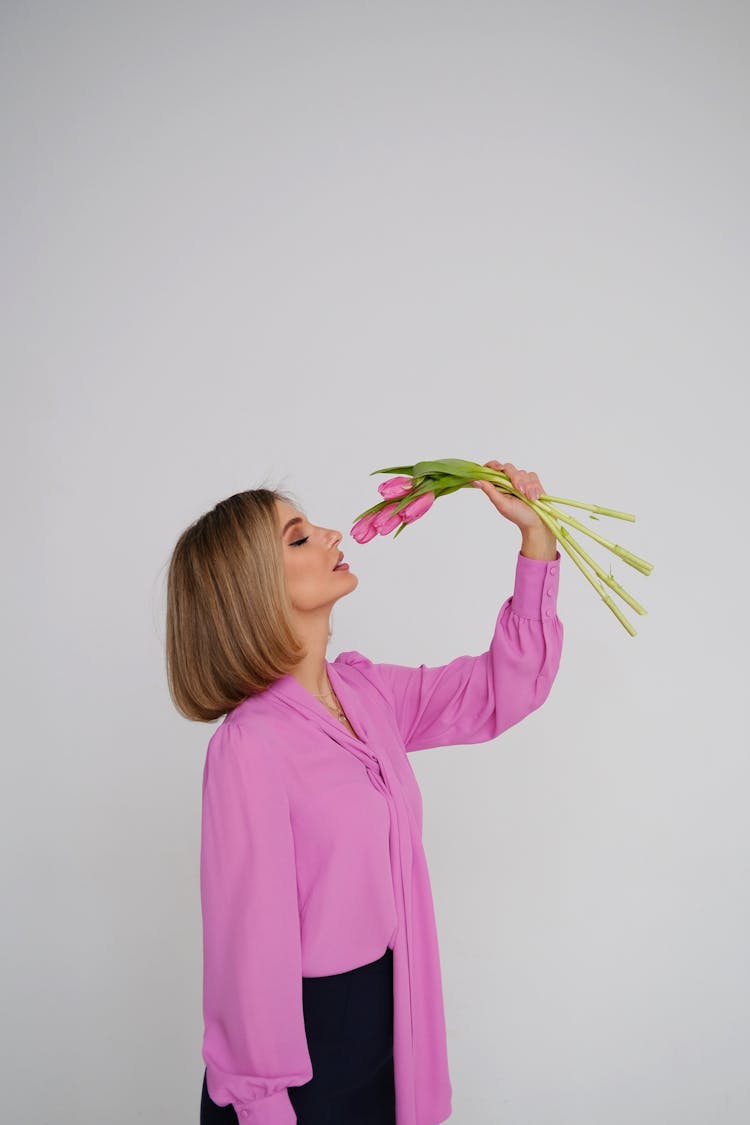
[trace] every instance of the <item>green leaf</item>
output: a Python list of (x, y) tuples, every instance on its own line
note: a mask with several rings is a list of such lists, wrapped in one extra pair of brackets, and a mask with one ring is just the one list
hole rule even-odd
[(447, 483), (435, 489), (436, 497), (447, 495), (464, 488), (468, 487), (467, 483), (464, 481), (457, 483)]
[(413, 466), (414, 475), (447, 475), (464, 479), (469, 477), (473, 478), (477, 470), (482, 471), (483, 467), (475, 462), (453, 458), (444, 458), (431, 461), (419, 462)]
[(413, 475), (413, 466), (398, 466), (394, 467), (384, 468), (372, 471), (369, 475), (375, 475), (381, 473)]
[(388, 504), (392, 502), (384, 499), (376, 504), (360, 513), (354, 520), (352, 524), (353, 527), (358, 521), (366, 516), (374, 514), (384, 508)]

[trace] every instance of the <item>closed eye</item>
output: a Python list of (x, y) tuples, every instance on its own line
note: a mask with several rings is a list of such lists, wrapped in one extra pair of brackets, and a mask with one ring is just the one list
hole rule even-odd
[(305, 537), (301, 539), (290, 543), (290, 546), (295, 546), (300, 545), (304, 543), (308, 540), (309, 537)]

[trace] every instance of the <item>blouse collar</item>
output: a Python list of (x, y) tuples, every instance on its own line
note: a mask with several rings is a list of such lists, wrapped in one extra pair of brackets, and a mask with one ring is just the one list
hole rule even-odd
[[(265, 691), (273, 697), (287, 703), (306, 716), (324, 724), (344, 737), (350, 742), (361, 744), (366, 741), (363, 737), (355, 738), (339, 719), (327, 708), (323, 702), (310, 692), (292, 674), (286, 674), (272, 683)], [(346, 715), (354, 730), (361, 736), (365, 734), (359, 723), (354, 693), (349, 694), (349, 686), (340, 673), (337, 665), (326, 660), (324, 662), (327, 674)]]

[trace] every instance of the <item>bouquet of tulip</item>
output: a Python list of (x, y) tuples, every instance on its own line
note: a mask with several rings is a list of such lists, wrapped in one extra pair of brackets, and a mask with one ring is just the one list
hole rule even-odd
[(635, 629), (605, 589), (602, 582), (639, 614), (646, 614), (646, 610), (609, 574), (580, 546), (563, 524), (567, 524), (588, 536), (645, 575), (652, 573), (653, 565), (621, 546), (606, 539), (559, 509), (558, 505), (588, 510), (590, 520), (603, 516), (635, 522), (635, 515), (596, 505), (545, 494), (534, 501), (514, 489), (507, 475), (474, 462), (457, 459), (440, 459), (420, 462), (414, 465), (384, 468), (371, 473), (401, 473), (379, 484), (378, 491), (383, 499), (359, 515), (350, 532), (354, 539), (362, 545), (378, 535), (386, 535), (397, 528), (394, 538), (428, 511), (437, 498), (473, 485), (474, 480), (486, 480), (530, 505), (631, 636), (637, 634)]

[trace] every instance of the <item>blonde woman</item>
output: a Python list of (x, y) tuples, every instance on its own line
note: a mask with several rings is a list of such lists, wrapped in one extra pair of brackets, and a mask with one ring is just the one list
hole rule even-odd
[[(168, 571), (167, 668), (171, 698), (182, 715), (199, 722), (221, 721), (209, 739), (203, 775), (200, 877), (203, 930), (203, 1079), (200, 1125), (222, 1122), (261, 1125), (438, 1125), (452, 1114), (438, 941), (427, 863), (422, 843), (422, 800), (408, 755), (424, 748), (489, 742), (539, 707), (547, 699), (560, 664), (564, 628), (557, 613), (560, 557), (554, 537), (525, 502), (483, 482), (479, 484), (497, 511), (521, 530), (513, 593), (499, 609), (487, 651), (438, 666), (375, 663), (356, 650), (327, 661), (331, 609), (359, 585), (341, 550), (342, 532), (317, 525), (282, 491), (263, 488), (239, 493), (218, 503), (180, 535)], [(531, 499), (544, 492), (537, 474), (489, 460)]]

